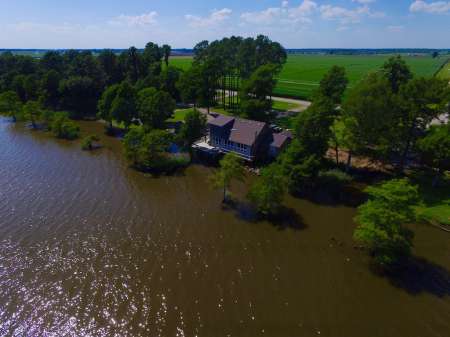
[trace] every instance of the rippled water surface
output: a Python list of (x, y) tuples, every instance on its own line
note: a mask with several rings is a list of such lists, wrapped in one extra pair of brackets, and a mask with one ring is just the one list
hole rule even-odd
[[(102, 136), (104, 148), (93, 153), (82, 152), (78, 143), (58, 141), (43, 133), (29, 131), (22, 125), (13, 125), (2, 119), (0, 125), (0, 336), (267, 336), (286, 337), (315, 335), (352, 337), (373, 336), (450, 336), (450, 237), (445, 233), (423, 226), (416, 226), (415, 261), (405, 273), (395, 278), (377, 276), (369, 269), (364, 254), (355, 249), (352, 239), (354, 209), (343, 207), (328, 207), (292, 199), (286, 200), (292, 214), (286, 223), (249, 222), (235, 211), (220, 208), (221, 193), (210, 189), (207, 180), (211, 169), (193, 165), (182, 174), (172, 177), (150, 178), (129, 169), (122, 155), (118, 140)], [(83, 123), (84, 132), (101, 132), (101, 126), (96, 123)], [(239, 197), (245, 193), (241, 185), (234, 190)]]

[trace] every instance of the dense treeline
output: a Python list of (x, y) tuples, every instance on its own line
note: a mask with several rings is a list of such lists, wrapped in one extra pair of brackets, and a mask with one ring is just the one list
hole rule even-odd
[(170, 84), (168, 78), (173, 70), (166, 67), (163, 71), (161, 63), (162, 59), (167, 60), (171, 51), (169, 46), (160, 47), (150, 42), (141, 54), (133, 47), (119, 55), (110, 50), (103, 50), (96, 57), (89, 51), (79, 51), (69, 50), (65, 52), (49, 51), (40, 59), (36, 59), (29, 56), (17, 56), (8, 52), (0, 54), (0, 92), (13, 91), (17, 93), (22, 103), (32, 100), (39, 101), (44, 108), (69, 111), (74, 118), (81, 118), (96, 115), (98, 101), (105, 88), (112, 85), (127, 81), (139, 87), (143, 87), (148, 83), (165, 88)]
[(278, 43), (272, 41), (267, 37), (260, 35), (255, 39), (251, 38), (233, 37), (212, 42), (202, 41), (194, 47), (194, 60), (192, 68), (186, 72), (181, 80), (181, 85), (184, 100), (210, 108), (215, 105), (219, 105), (236, 113), (240, 112), (248, 117), (262, 120), (266, 119), (264, 114), (270, 110), (271, 104), (267, 97), (272, 95), (272, 91), (276, 83), (274, 79), (275, 75), (281, 71), (282, 65), (286, 62), (287, 56), (285, 49)]
[[(286, 53), (281, 45), (259, 35), (256, 39), (250, 38), (233, 37), (214, 42), (202, 41), (194, 48), (195, 58), (193, 67), (185, 73), (180, 69), (170, 66), (169, 59), (171, 48), (167, 44), (161, 47), (151, 42), (141, 51), (133, 47), (119, 54), (111, 50), (104, 50), (95, 55), (91, 52), (70, 50), (65, 52), (49, 51), (40, 59), (17, 55), (7, 52), (0, 54), (0, 92), (15, 92), (23, 105), (29, 101), (37, 101), (44, 109), (68, 111), (72, 118), (94, 117), (99, 112), (101, 117), (107, 120), (115, 119), (129, 126), (133, 120), (140, 118), (138, 101), (147, 101), (140, 106), (145, 105), (155, 95), (167, 102), (169, 97), (176, 102), (194, 103), (208, 108), (219, 103), (230, 109), (239, 110), (239, 99), (245, 100), (244, 109), (250, 111), (249, 115), (263, 119), (270, 106), (267, 100), (275, 83), (273, 77), (279, 71), (286, 60)], [(154, 88), (157, 92), (147, 92), (139, 94), (142, 89)], [(243, 94), (237, 95), (242, 86), (244, 89)], [(122, 97), (113, 104), (116, 95)]]

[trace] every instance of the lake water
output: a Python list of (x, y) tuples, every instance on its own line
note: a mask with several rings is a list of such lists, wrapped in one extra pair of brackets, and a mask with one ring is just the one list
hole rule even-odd
[[(81, 151), (79, 143), (59, 141), (42, 132), (34, 132), (1, 119), (0, 126), (0, 336), (258, 336), (289, 337), (300, 336), (379, 337), (450, 336), (450, 238), (448, 234), (422, 225), (415, 226), (415, 262), (402, 274), (394, 278), (379, 276), (370, 270), (366, 255), (355, 248), (352, 240), (354, 209), (345, 207), (329, 207), (291, 198), (286, 199), (291, 215), (286, 223), (245, 221), (245, 214), (221, 207), (221, 192), (212, 190), (207, 183), (211, 168), (193, 165), (182, 174), (172, 177), (151, 178), (130, 169), (123, 157), (119, 140), (102, 136), (103, 149), (90, 153)], [(102, 133), (101, 124), (82, 122), (83, 131)], [(235, 186), (234, 193), (242, 198), (245, 192), (243, 186)]]

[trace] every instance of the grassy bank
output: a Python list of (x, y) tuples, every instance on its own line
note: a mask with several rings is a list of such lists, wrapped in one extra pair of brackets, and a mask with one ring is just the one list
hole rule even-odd
[(447, 174), (447, 176), (439, 182), (438, 186), (434, 187), (432, 186), (433, 176), (428, 173), (418, 172), (420, 173), (414, 173), (411, 177), (412, 182), (418, 185), (421, 198), (421, 202), (417, 207), (418, 214), (423, 218), (434, 223), (450, 226), (450, 175)]

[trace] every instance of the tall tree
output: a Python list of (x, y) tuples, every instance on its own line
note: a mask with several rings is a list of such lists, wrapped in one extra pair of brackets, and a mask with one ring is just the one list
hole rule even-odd
[(125, 153), (127, 157), (137, 169), (145, 171), (164, 171), (172, 169), (178, 165), (174, 160), (167, 156), (167, 150), (170, 145), (171, 140), (171, 136), (166, 130), (152, 130), (147, 132), (141, 127), (132, 127), (129, 132), (125, 136), (123, 142), (124, 143)]
[(436, 186), (440, 177), (444, 172), (446, 170), (450, 170), (450, 123), (445, 125), (438, 125), (430, 127), (425, 137), (419, 140), (417, 146), (423, 162), (436, 171), (436, 175), (432, 186)]
[(346, 73), (345, 68), (336, 66), (333, 66), (324, 76), (320, 83), (319, 89), (315, 96), (328, 98), (335, 106), (335, 112), (331, 128), (331, 142), (335, 150), (336, 158), (336, 163), (339, 164), (339, 147), (341, 146), (340, 141), (342, 137), (342, 131), (340, 119), (341, 119), (341, 109), (339, 109), (339, 105), (341, 104), (343, 96), (349, 82)]
[(52, 109), (56, 109), (59, 105), (59, 86), (61, 79), (60, 74), (55, 70), (50, 70), (45, 73), (41, 81), (41, 86), (43, 102), (45, 106)]
[(64, 71), (64, 58), (61, 54), (61, 52), (55, 51), (47, 51), (43, 56), (40, 62), (41, 65), (44, 69), (46, 72), (53, 70), (59, 73), (63, 73)]
[(182, 70), (172, 66), (167, 66), (169, 67), (164, 68), (159, 77), (160, 89), (169, 93), (175, 101), (179, 102), (181, 99), (180, 92), (177, 86), (177, 82), (178, 83), (182, 74)]
[(73, 117), (78, 118), (82, 118), (86, 116), (92, 116), (96, 114), (97, 107), (97, 103), (100, 93), (98, 89), (98, 85), (92, 78), (88, 77), (73, 76), (61, 81), (59, 87), (59, 94), (61, 98), (61, 105), (64, 110), (71, 112)]
[(186, 114), (185, 118), (184, 123), (181, 129), (180, 134), (181, 139), (184, 141), (185, 145), (190, 147), (193, 143), (199, 139), (205, 134), (206, 130), (206, 116), (196, 109), (193, 109)]
[(318, 91), (320, 95), (327, 97), (332, 100), (333, 103), (337, 105), (341, 103), (344, 93), (347, 88), (349, 82), (347, 77), (345, 67), (333, 66), (325, 75), (322, 79)]
[(171, 117), (175, 108), (175, 102), (167, 92), (161, 91), (154, 88), (147, 88), (140, 91), (137, 96), (137, 110), (139, 118), (145, 127), (149, 129), (162, 128), (164, 125), (165, 120)]
[(398, 93), (401, 86), (405, 84), (414, 77), (409, 67), (401, 56), (397, 55), (398, 56), (393, 56), (386, 61), (382, 68), (382, 71), (390, 83), (391, 87), (393, 93)]
[(142, 58), (138, 51), (136, 47), (130, 47), (127, 52), (126, 56), (126, 60), (127, 76), (129, 80), (133, 83), (134, 83), (139, 79), (142, 74)]
[(35, 129), (37, 128), (37, 122), (39, 119), (43, 111), (41, 106), (39, 102), (35, 101), (28, 101), (23, 105), (22, 109), (22, 113), (25, 119), (26, 119), (31, 122), (32, 128)]
[(114, 52), (114, 51), (107, 49), (102, 50), (98, 56), (98, 60), (101, 67), (106, 76), (106, 85), (111, 85), (115, 83), (119, 82), (123, 80), (123, 74), (121, 74), (120, 68), (118, 62), (118, 58)]
[(260, 121), (264, 121), (268, 119), (268, 113), (270, 112), (272, 105), (271, 96), (276, 83), (275, 77), (277, 66), (273, 64), (267, 64), (258, 68), (243, 85), (240, 93), (241, 99), (241, 110), (251, 119), (255, 119)]
[(197, 69), (193, 71), (199, 75), (199, 82), (200, 86), (197, 89), (197, 93), (198, 101), (201, 105), (206, 107), (209, 114), (210, 108), (214, 105), (217, 87), (218, 79), (218, 74), (215, 62), (211, 61), (204, 62), (206, 63), (192, 66)]
[(171, 46), (164, 44), (161, 49), (162, 49), (162, 52), (166, 66), (167, 68), (169, 65), (169, 60), (171, 53)]
[(12, 91), (7, 91), (0, 94), (0, 114), (4, 114), (13, 118), (14, 123), (17, 119), (17, 115), (21, 112), (22, 106), (22, 102), (21, 102), (19, 97), (16, 92)]
[(354, 154), (361, 154), (370, 156), (381, 159), (389, 159), (393, 141), (394, 129), (396, 125), (397, 104), (389, 83), (387, 79), (379, 74), (375, 73), (371, 73), (365, 78), (355, 87), (351, 90), (343, 106), (343, 119), (346, 130), (352, 140), (349, 152), (350, 157)]
[(200, 75), (200, 70), (198, 66), (194, 66), (182, 73), (176, 85), (177, 88), (180, 93), (181, 99), (184, 103), (193, 104), (195, 108), (198, 103), (200, 94), (200, 90), (203, 84)]
[(326, 97), (321, 96), (316, 98), (310, 107), (306, 111), (301, 114), (299, 114), (294, 123), (295, 133), (296, 137), (301, 144), (303, 149), (307, 154), (316, 155), (320, 158), (324, 157), (329, 147), (329, 142), (331, 135), (331, 126), (333, 125), (335, 114), (335, 107), (332, 101)]
[(220, 166), (218, 170), (211, 176), (211, 181), (214, 187), (223, 190), (223, 203), (227, 202), (227, 193), (233, 180), (244, 181), (245, 177), (245, 171), (242, 164), (242, 160), (234, 154), (228, 152), (223, 158), (220, 162)]
[(113, 118), (119, 122), (123, 122), (126, 128), (128, 129), (132, 122), (137, 116), (136, 105), (136, 95), (135, 91), (133, 87), (128, 81), (123, 81), (119, 86), (117, 90), (116, 96), (113, 101), (111, 107), (111, 114)]
[(399, 106), (397, 118), (393, 132), (396, 139), (394, 146), (400, 149), (400, 159), (398, 167), (399, 171), (403, 171), (404, 166), (412, 148), (419, 137), (424, 134), (427, 128), (434, 119), (445, 113), (450, 99), (450, 90), (447, 80), (443, 80), (434, 78), (417, 78), (413, 79), (401, 88), (399, 95)]
[(261, 175), (251, 187), (247, 197), (257, 208), (258, 212), (266, 216), (276, 214), (280, 209), (285, 192), (285, 178), (281, 167), (277, 164), (273, 164), (263, 169)]
[(359, 224), (354, 233), (354, 238), (365, 245), (370, 251), (375, 263), (383, 268), (392, 268), (402, 263), (411, 253), (413, 233), (404, 226), (416, 221), (416, 214), (413, 207), (418, 201), (418, 191), (416, 186), (411, 186), (407, 179), (389, 181), (380, 186), (376, 186), (370, 187), (366, 190), (369, 195), (369, 201), (358, 208), (358, 214), (355, 221)]
[(120, 85), (116, 84), (106, 88), (101, 97), (98, 103), (98, 112), (97, 116), (102, 119), (108, 122), (108, 131), (110, 132), (113, 126), (112, 123), (113, 123), (112, 106), (115, 98), (116, 98), (119, 87)]
[(158, 45), (152, 42), (148, 42), (145, 47), (142, 55), (143, 71), (145, 75), (155, 76), (159, 76), (161, 72), (161, 68), (162, 50)]

